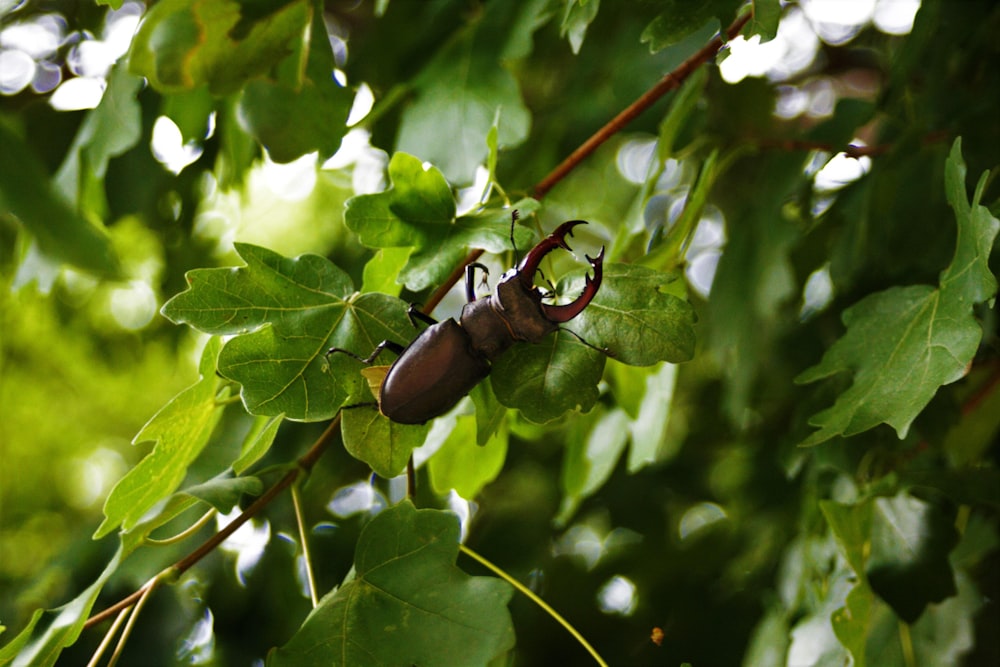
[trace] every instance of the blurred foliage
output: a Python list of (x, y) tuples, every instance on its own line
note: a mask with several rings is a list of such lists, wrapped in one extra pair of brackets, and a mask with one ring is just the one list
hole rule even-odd
[[(118, 664), (306, 664), (310, 650), (352, 664), (588, 664), (588, 653), (549, 614), (458, 549), (458, 538), (539, 595), (614, 665), (1000, 665), (1000, 368), (996, 300), (1000, 118), (1000, 10), (990, 0), (923, 0), (909, 31), (878, 19), (904, 3), (881, 0), (852, 26), (822, 18), (817, 3), (554, 0), (482, 1), (163, 0), (154, 2), (0, 2), (0, 588), (1, 664), (87, 664), (110, 624), (81, 631), (84, 621), (190, 553), (225, 522), (195, 523), (210, 509), (230, 518), (297, 464), (341, 406), (350, 406), (332, 444), (295, 492), (278, 494), (252, 524), (147, 599)], [(424, 304), (473, 249), (484, 250), (491, 284), (522, 253), (565, 219), (588, 219), (570, 241), (580, 260), (605, 246), (604, 285), (571, 329), (615, 354), (610, 360), (563, 332), (512, 349), (457, 410), (424, 426), (401, 426), (379, 417), (357, 360), (324, 352), (339, 345), (364, 356), (384, 337), (404, 343), (416, 336), (405, 303)], [(581, 163), (544, 198), (532, 199), (533, 186), (588, 137), (704, 45), (739, 12), (753, 10), (743, 34), (780, 51), (766, 76), (725, 80), (740, 55), (725, 49)], [(562, 251), (545, 260), (546, 291), (570, 300), (583, 288), (585, 263)], [(320, 604), (311, 611), (296, 514), (302, 514)], [(73, 107), (62, 94), (86, 82), (101, 85), (101, 101)], [(407, 502), (402, 471), (413, 453), (417, 495)], [(457, 317), (463, 298), (455, 289), (434, 314)]]

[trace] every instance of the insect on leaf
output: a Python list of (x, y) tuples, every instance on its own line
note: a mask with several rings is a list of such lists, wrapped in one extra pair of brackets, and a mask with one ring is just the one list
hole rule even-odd
[(218, 372), (242, 385), (241, 399), (252, 414), (271, 416), (283, 413), (291, 420), (314, 421), (332, 418), (351, 391), (351, 383), (358, 380), (357, 363), (343, 355), (325, 356), (329, 347), (338, 347), (367, 355), (382, 339), (406, 343), (416, 334), (405, 315), (406, 303), (381, 294), (356, 294), (347, 274), (326, 259), (312, 254), (289, 259), (267, 249), (246, 244), (237, 244), (237, 250), (248, 265), (238, 268), (198, 269), (187, 273), (190, 289), (174, 297), (163, 308), (163, 314), (176, 323), (186, 323), (203, 332), (236, 336), (227, 342), (219, 357)]

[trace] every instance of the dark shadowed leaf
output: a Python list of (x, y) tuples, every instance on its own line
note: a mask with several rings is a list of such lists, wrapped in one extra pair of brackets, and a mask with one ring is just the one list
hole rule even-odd
[(513, 627), (506, 605), (513, 591), (505, 582), (489, 577), (471, 577), (455, 566), (458, 551), (459, 525), (453, 513), (435, 510), (417, 510), (407, 501), (382, 512), (365, 527), (357, 544), (353, 577), (334, 592), (324, 597), (292, 639), (269, 655), (268, 664), (272, 667), (287, 665), (358, 665), (443, 667), (485, 665), (514, 645)]

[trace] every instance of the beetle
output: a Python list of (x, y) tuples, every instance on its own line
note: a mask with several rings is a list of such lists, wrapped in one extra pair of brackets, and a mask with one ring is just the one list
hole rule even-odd
[(414, 325), (416, 318), (431, 325), (406, 347), (392, 341), (382, 341), (366, 359), (340, 348), (330, 348), (326, 356), (340, 351), (370, 365), (385, 348), (399, 354), (383, 379), (378, 394), (378, 405), (381, 413), (392, 421), (403, 424), (421, 424), (447, 412), (491, 372), (491, 362), (519, 341), (536, 343), (582, 312), (596, 295), (601, 284), (604, 246), (596, 258), (586, 257), (593, 271), (593, 276), (587, 275), (581, 295), (572, 303), (560, 305), (542, 303), (543, 293), (533, 285), (534, 277), (544, 256), (559, 248), (570, 250), (566, 240), (575, 226), (588, 223), (582, 220), (572, 220), (563, 223), (531, 250), (517, 266), (503, 274), (493, 294), (476, 299), (474, 284), (476, 268), (487, 271), (482, 264), (470, 263), (466, 270), (466, 303), (457, 322), (453, 317), (439, 322), (411, 306), (408, 313)]

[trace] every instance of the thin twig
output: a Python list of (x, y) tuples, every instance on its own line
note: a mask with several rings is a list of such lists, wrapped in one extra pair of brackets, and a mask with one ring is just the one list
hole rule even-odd
[[(606, 141), (620, 131), (628, 124), (667, 93), (679, 87), (696, 69), (716, 55), (725, 42), (720, 34), (665, 76), (654, 86), (599, 130), (574, 151), (534, 188), (534, 197), (539, 200), (580, 163)], [(725, 32), (726, 41), (733, 39), (752, 16), (749, 12), (734, 21)]]

